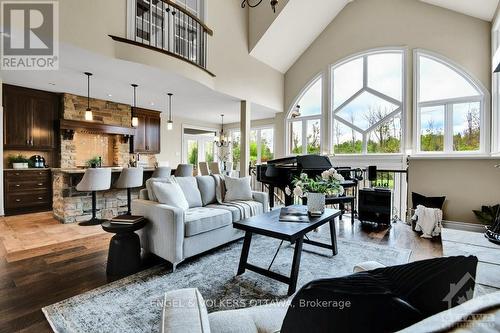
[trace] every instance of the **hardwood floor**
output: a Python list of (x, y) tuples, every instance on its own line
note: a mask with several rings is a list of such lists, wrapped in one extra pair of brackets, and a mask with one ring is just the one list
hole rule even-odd
[[(103, 285), (108, 282), (105, 274), (108, 246), (111, 235), (102, 231), (99, 227), (91, 229), (74, 225), (63, 225), (52, 218), (49, 213), (43, 213), (4, 218), (0, 218), (0, 332), (51, 332), (50, 327), (41, 310), (44, 306), (57, 302)], [(338, 223), (338, 237), (353, 240), (365, 241), (398, 248), (412, 249), (411, 261), (441, 256), (442, 250), (440, 239), (433, 241), (422, 239), (412, 231), (410, 227), (401, 223), (393, 224), (390, 229), (377, 231), (363, 231), (357, 221), (352, 228), (349, 217), (344, 217), (344, 221)], [(145, 263), (145, 268), (159, 263), (156, 258)]]

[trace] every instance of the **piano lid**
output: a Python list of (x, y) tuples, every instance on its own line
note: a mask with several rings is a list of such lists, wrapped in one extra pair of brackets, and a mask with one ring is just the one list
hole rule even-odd
[(273, 165), (275, 167), (288, 167), (286, 168), (295, 167), (302, 170), (304, 169), (313, 170), (326, 170), (332, 168), (332, 165), (328, 156), (316, 155), (300, 155), (296, 156), (270, 160), (266, 163), (269, 165)]

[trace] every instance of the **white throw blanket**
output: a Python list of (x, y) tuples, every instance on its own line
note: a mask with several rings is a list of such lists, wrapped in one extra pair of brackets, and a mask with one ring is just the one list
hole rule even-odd
[(443, 215), (442, 210), (434, 208), (428, 208), (422, 205), (418, 205), (414, 215), (413, 214), (412, 220), (416, 220), (416, 224), (415, 231), (423, 231), (421, 237), (426, 238), (431, 238), (434, 236), (439, 236), (441, 232), (441, 228), (442, 216)]

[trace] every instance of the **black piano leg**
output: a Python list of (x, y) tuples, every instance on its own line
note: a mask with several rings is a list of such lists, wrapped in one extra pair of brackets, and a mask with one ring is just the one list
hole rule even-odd
[(293, 196), (291, 195), (286, 195), (285, 193), (285, 206), (289, 206), (293, 204)]
[(274, 186), (269, 186), (269, 202), (270, 208), (271, 210), (274, 206)]

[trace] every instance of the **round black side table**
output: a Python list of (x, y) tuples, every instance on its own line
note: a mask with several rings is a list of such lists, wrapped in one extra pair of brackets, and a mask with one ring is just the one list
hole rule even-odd
[(139, 222), (132, 224), (117, 224), (106, 221), (102, 223), (102, 227), (106, 232), (115, 233), (115, 235), (111, 238), (109, 248), (107, 266), (106, 272), (108, 276), (117, 277), (126, 276), (135, 273), (140, 270), (141, 264), (141, 250), (139, 237), (134, 231), (141, 229), (146, 225), (147, 221), (148, 220), (144, 219)]

